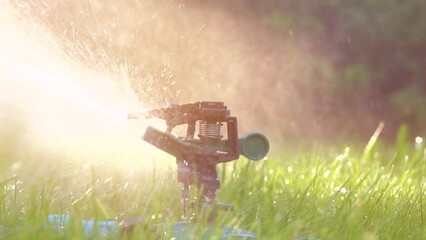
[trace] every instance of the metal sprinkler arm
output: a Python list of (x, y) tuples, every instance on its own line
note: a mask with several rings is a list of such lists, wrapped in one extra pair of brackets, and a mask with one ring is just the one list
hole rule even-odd
[[(269, 145), (267, 138), (260, 134), (253, 134), (249, 137), (238, 139), (238, 131), (237, 118), (230, 116), (230, 112), (223, 102), (197, 102), (180, 105), (171, 105), (165, 108), (150, 110), (138, 115), (142, 115), (147, 118), (155, 117), (165, 120), (167, 127), (165, 132), (160, 131), (152, 127), (148, 127), (143, 137), (145, 141), (170, 154), (176, 157), (177, 171), (177, 181), (183, 184), (182, 194), (183, 214), (185, 217), (188, 206), (188, 202), (190, 198), (189, 189), (190, 185), (196, 185), (199, 193), (199, 204), (210, 204), (216, 209), (230, 209), (230, 207), (222, 207), (215, 202), (216, 190), (220, 188), (220, 181), (217, 174), (216, 165), (220, 163), (227, 162), (238, 159), (241, 152), (250, 159), (260, 160), (268, 153)], [(186, 137), (177, 137), (171, 134), (174, 127), (185, 124), (187, 125)], [(227, 127), (227, 140), (222, 140), (223, 136), (221, 130), (225, 123)], [(211, 219), (214, 219), (215, 213), (211, 213)], [(247, 151), (248, 148), (255, 151)], [(129, 115), (130, 118), (135, 115)]]

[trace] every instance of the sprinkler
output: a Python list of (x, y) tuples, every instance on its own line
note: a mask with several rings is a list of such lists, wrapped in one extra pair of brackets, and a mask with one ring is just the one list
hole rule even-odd
[[(251, 160), (262, 160), (269, 151), (269, 143), (266, 137), (259, 133), (251, 133), (242, 138), (238, 138), (237, 118), (232, 116), (223, 102), (197, 102), (180, 105), (175, 104), (168, 107), (128, 115), (128, 119), (136, 119), (140, 117), (150, 118), (154, 117), (165, 120), (167, 127), (165, 132), (149, 126), (142, 138), (147, 142), (160, 149), (176, 157), (177, 171), (177, 181), (182, 184), (182, 212), (183, 222), (175, 223), (173, 227), (173, 234), (176, 239), (189, 239), (188, 230), (194, 227), (196, 222), (203, 219), (213, 226), (218, 210), (233, 211), (233, 205), (219, 203), (216, 199), (216, 192), (220, 187), (220, 182), (217, 172), (216, 165), (238, 159), (241, 154)], [(226, 227), (220, 227), (220, 239), (255, 239), (255, 234), (244, 230)], [(179, 125), (187, 125), (185, 136), (176, 136), (172, 134), (172, 130)], [(200, 238), (208, 240), (212, 230), (208, 229)], [(196, 186), (196, 196), (191, 196), (191, 186)]]

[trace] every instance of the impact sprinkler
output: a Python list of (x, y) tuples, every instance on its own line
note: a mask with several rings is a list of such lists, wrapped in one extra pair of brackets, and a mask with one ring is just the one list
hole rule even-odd
[[(146, 111), (146, 112), (128, 115), (128, 119), (136, 119), (140, 117), (150, 118), (155, 117), (165, 120), (167, 127), (165, 133), (149, 126), (143, 136), (143, 140), (176, 157), (177, 171), (177, 181), (183, 184), (182, 193), (182, 210), (183, 222), (175, 223), (173, 227), (173, 234), (176, 239), (191, 239), (187, 232), (196, 227), (195, 223), (201, 219), (205, 219), (213, 227), (218, 210), (232, 211), (234, 206), (227, 204), (223, 204), (216, 201), (216, 191), (221, 187), (217, 172), (216, 165), (238, 159), (241, 154), (252, 160), (262, 160), (269, 151), (269, 143), (266, 137), (259, 133), (252, 133), (238, 139), (237, 118), (232, 116), (223, 102), (197, 102), (180, 105), (172, 105), (168, 107)], [(244, 230), (226, 227), (220, 227), (220, 239), (255, 239), (255, 234)], [(172, 130), (179, 125), (187, 125), (185, 137), (172, 135)], [(204, 232), (200, 239), (209, 239), (212, 231), (218, 232), (211, 227)], [(191, 197), (190, 190), (191, 186), (196, 186), (197, 196)], [(226, 140), (222, 134), (222, 129), (226, 124)]]

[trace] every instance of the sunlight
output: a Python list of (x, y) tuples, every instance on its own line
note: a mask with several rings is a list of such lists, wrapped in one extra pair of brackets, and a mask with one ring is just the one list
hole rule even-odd
[(27, 19), (23, 18), (13, 10), (6, 7), (1, 10), (0, 33), (3, 39), (0, 45), (0, 115), (2, 127), (18, 124), (22, 124), (24, 131), (20, 137), (24, 138), (30, 147), (29, 151), (40, 151), (53, 152), (84, 161), (102, 160), (117, 161), (123, 164), (134, 164), (138, 162), (148, 165), (154, 160), (160, 151), (144, 143), (140, 138), (148, 124), (155, 124), (155, 120), (151, 121), (127, 121), (127, 113), (141, 111), (145, 109), (131, 88), (126, 75), (121, 72), (120, 79), (101, 72), (102, 69), (93, 69), (85, 68), (65, 55), (55, 39)]

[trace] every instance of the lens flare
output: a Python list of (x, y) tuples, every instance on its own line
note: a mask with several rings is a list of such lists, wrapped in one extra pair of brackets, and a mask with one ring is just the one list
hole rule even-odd
[(19, 14), (11, 7), (6, 4), (0, 11), (0, 120), (1, 128), (5, 129), (19, 125), (22, 129), (17, 135), (21, 139), (20, 143), (28, 147), (27, 151), (55, 152), (72, 158), (86, 161), (100, 160), (104, 161), (111, 160), (126, 164), (134, 164), (138, 162), (148, 164), (156, 159), (155, 155), (156, 150), (141, 141), (140, 136), (150, 122), (144, 121), (127, 121), (127, 113), (144, 110), (144, 108), (133, 91), (124, 70), (113, 76), (91, 66), (86, 67), (65, 55), (61, 50), (60, 43), (46, 31), (29, 19)]

